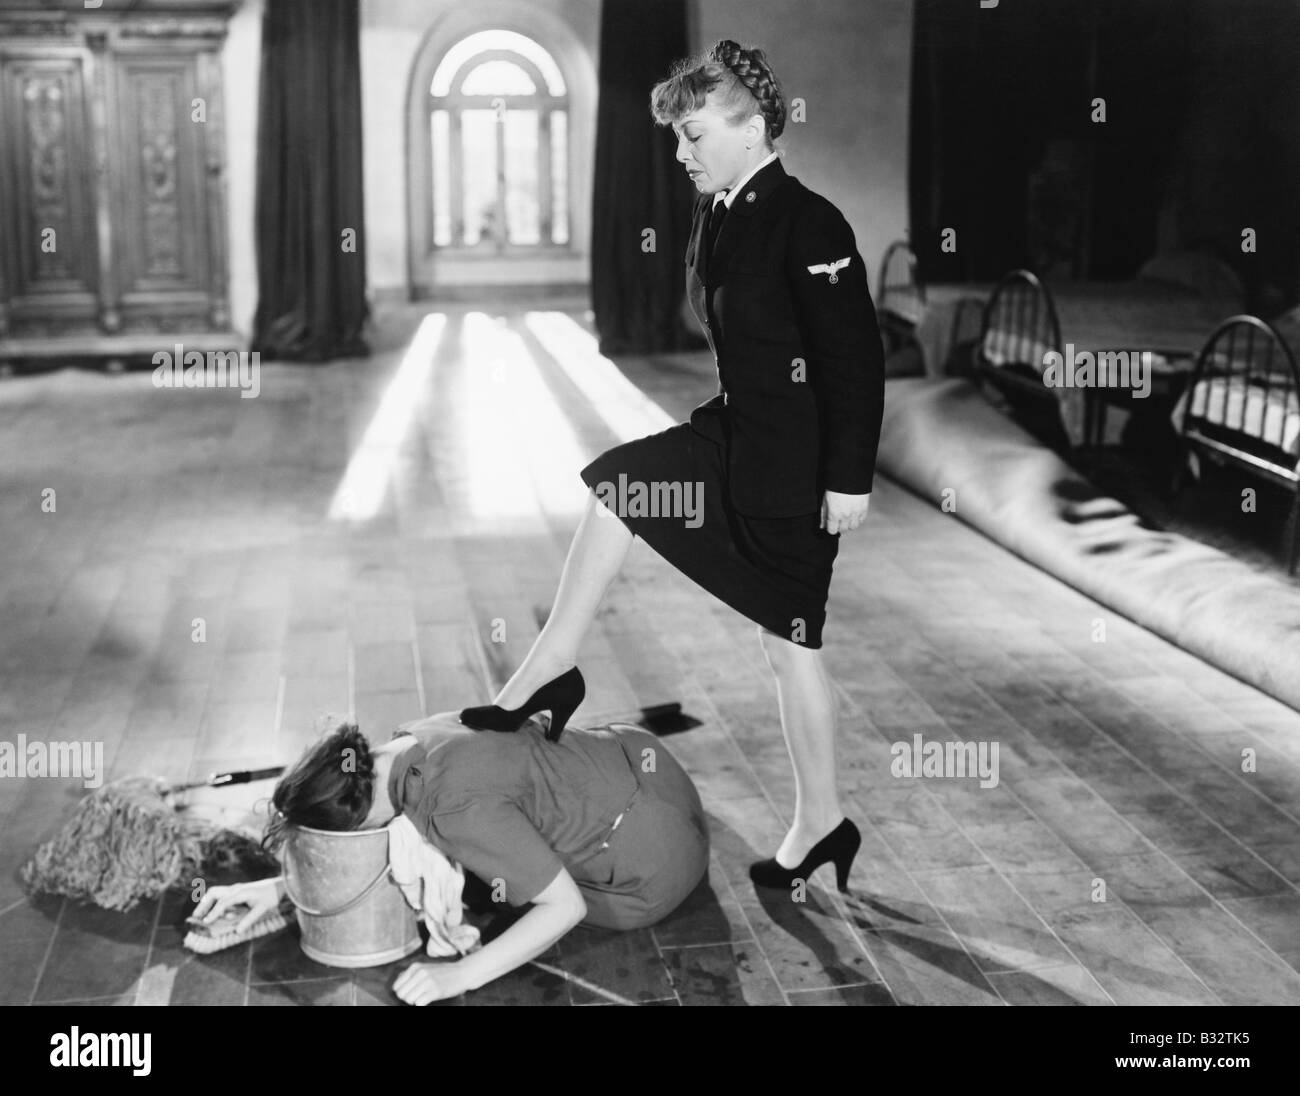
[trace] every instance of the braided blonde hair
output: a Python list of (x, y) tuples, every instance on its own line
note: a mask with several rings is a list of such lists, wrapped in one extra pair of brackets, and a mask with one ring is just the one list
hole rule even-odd
[(734, 41), (724, 38), (702, 55), (685, 58), (675, 63), (668, 78), (652, 88), (650, 100), (651, 113), (658, 125), (670, 125), (704, 106), (708, 95), (716, 89), (718, 107), (731, 125), (739, 125), (757, 112), (765, 119), (765, 137), (769, 150), (785, 129), (786, 101), (780, 84), (762, 49), (742, 47)]

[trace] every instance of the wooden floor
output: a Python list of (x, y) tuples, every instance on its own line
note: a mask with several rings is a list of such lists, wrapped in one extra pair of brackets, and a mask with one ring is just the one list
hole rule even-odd
[[(709, 597), (637, 541), (580, 655), (590, 691), (578, 723), (677, 700), (701, 725), (663, 740), (695, 777), (713, 822), (711, 878), (680, 911), (653, 929), (623, 934), (581, 928), (559, 942), (549, 961), (628, 999), (673, 1004), (1300, 1003), (1300, 715), (1104, 610), (882, 478), (864, 530), (842, 538), (823, 653), (838, 695), (844, 804), (865, 835), (848, 896), (813, 887), (805, 904), (753, 889), (745, 867), (778, 845), (794, 799), (774, 690), (751, 623)], [(638, 403), (588, 345), (581, 317), (449, 313), (436, 341), (413, 310), (382, 317), (383, 343), (371, 359), (320, 366), (266, 364), (256, 400), (228, 391), (156, 391), (147, 372), (114, 376), (72, 371), (0, 380), (0, 721), (4, 736), (103, 742), (112, 777), (150, 771), (172, 778), (293, 759), (328, 711), (355, 713), (364, 731), (386, 738), (397, 722), (489, 699), (528, 648), (546, 614), (585, 492), (577, 468), (612, 444), (682, 417), (713, 390), (712, 359), (699, 353), (619, 362), (652, 403)], [(22, 1004), (84, 999), (129, 1003), (392, 1003), (393, 968), (346, 973), (306, 960), (291, 931), (205, 959), (180, 950), (183, 894), (121, 914), (23, 895), (14, 871), (82, 795), (78, 780), (0, 779), (0, 1002)], [(889, 748), (917, 736), (997, 744), (1001, 781), (893, 777)], [(599, 996), (528, 968), (453, 1003), (601, 1004)], [(195, 809), (238, 820), (270, 792), (268, 784), (204, 792)]]

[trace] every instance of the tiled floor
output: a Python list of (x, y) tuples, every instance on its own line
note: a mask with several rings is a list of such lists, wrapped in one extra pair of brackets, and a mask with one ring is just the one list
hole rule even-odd
[[(823, 651), (838, 694), (844, 804), (865, 835), (848, 896), (814, 886), (803, 903), (752, 888), (745, 867), (777, 846), (794, 796), (772, 682), (750, 623), (702, 593), (639, 542), (607, 599), (580, 659), (590, 690), (578, 722), (677, 700), (700, 725), (664, 740), (695, 776), (713, 824), (711, 877), (682, 909), (653, 929), (624, 934), (578, 929), (545, 960), (622, 997), (644, 1002), (785, 1004), (1300, 1003), (1300, 715), (1116, 617), (882, 478), (865, 529), (842, 539)], [(171, 777), (292, 760), (326, 711), (354, 710), (364, 729), (385, 735), (399, 721), (480, 701), (514, 668), (545, 616), (583, 497), (580, 464), (652, 420), (590, 355), (573, 320), (531, 327), (520, 312), (496, 321), (452, 312), (429, 376), (401, 354), (420, 316), (407, 312), (385, 319), (385, 343), (371, 359), (325, 366), (265, 365), (259, 399), (218, 391), (157, 392), (146, 373), (110, 376), (72, 371), (0, 381), (0, 721), (4, 735), (103, 741), (113, 777), (147, 770)], [(0, 1000), (19, 1004), (90, 998), (109, 1003), (392, 1003), (393, 969), (344, 972), (305, 959), (292, 931), (204, 959), (180, 949), (183, 893), (120, 914), (22, 895), (14, 870), (65, 818), (81, 791), (75, 780), (0, 779)], [(997, 745), (1000, 782), (892, 776), (890, 747), (917, 736)], [(711, 361), (696, 354), (619, 362), (675, 422), (712, 391)], [(454, 1003), (603, 1003), (601, 996), (527, 967)], [(329, 515), (354, 453), (351, 505), (364, 508), (368, 469), (392, 476), (374, 518), (354, 525)], [(195, 808), (237, 821), (270, 789), (267, 784), (198, 794)], [(44, 489), (56, 490), (55, 512), (42, 512)]]

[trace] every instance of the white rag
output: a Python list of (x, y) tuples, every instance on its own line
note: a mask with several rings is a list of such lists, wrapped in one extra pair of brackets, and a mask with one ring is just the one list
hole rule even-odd
[(462, 893), (464, 882), (463, 870), (459, 864), (454, 864), (422, 836), (406, 814), (399, 813), (387, 826), (390, 871), (411, 907), (420, 914), (430, 934), (425, 953), (432, 957), (464, 955), (478, 946), (480, 933), (477, 928), (462, 921), (463, 910)]

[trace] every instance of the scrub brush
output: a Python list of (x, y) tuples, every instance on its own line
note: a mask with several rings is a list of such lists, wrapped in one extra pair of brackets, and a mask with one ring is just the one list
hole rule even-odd
[(211, 954), (281, 930), (288, 926), (288, 918), (284, 909), (280, 907), (270, 910), (242, 932), (235, 927), (247, 915), (249, 908), (245, 903), (230, 908), (217, 919), (209, 923), (194, 917), (187, 918), (186, 923), (192, 927), (183, 940), (183, 946), (200, 954)]

